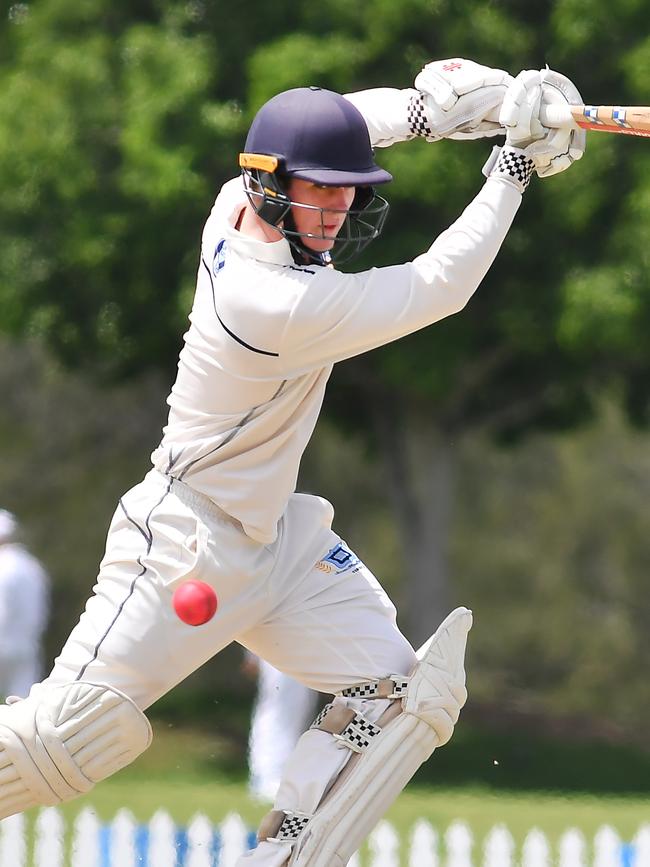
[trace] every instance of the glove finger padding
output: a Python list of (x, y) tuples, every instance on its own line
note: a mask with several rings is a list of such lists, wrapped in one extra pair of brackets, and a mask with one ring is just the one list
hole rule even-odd
[(574, 131), (570, 128), (565, 127), (550, 130), (545, 138), (532, 144), (525, 148), (525, 152), (533, 161), (538, 177), (548, 177), (569, 168), (576, 158), (572, 156), (572, 139)]
[(423, 106), (429, 126), (433, 133), (432, 139), (444, 137), (455, 138), (477, 138), (499, 134), (501, 130), (494, 109), (499, 107), (507, 90), (513, 79), (508, 73), (500, 69), (495, 69), (461, 58), (446, 59), (426, 64), (415, 80), (414, 85), (422, 95)]
[[(586, 145), (586, 133), (583, 129), (568, 127), (558, 129), (551, 129), (546, 137), (551, 149), (555, 149), (558, 153), (555, 157), (550, 159), (542, 153), (532, 155), (536, 165), (536, 171), (539, 177), (546, 177), (564, 170), (583, 156)], [(541, 71), (542, 81), (542, 105), (561, 104), (582, 104), (583, 100), (577, 88), (569, 78), (552, 70), (547, 69)]]
[(504, 97), (499, 118), (500, 123), (506, 130), (506, 144), (520, 148), (524, 148), (533, 142), (544, 137), (545, 131), (540, 122), (539, 117), (542, 95), (542, 74), (536, 70), (526, 70), (519, 73), (508, 89)]

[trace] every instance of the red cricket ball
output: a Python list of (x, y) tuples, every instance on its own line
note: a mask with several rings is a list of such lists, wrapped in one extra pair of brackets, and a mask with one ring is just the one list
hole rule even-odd
[(209, 621), (214, 615), (217, 610), (218, 602), (214, 589), (207, 583), (190, 578), (174, 590), (172, 601), (175, 612), (181, 621), (192, 626), (199, 626)]

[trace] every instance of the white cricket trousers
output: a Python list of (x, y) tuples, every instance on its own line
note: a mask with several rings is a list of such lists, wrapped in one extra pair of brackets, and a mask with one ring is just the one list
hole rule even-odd
[[(373, 575), (331, 530), (332, 506), (321, 498), (295, 493), (279, 523), (278, 538), (270, 545), (261, 544), (248, 537), (239, 525), (205, 497), (187, 486), (153, 470), (121, 499), (109, 529), (106, 552), (93, 593), (45, 682), (55, 684), (81, 680), (106, 683), (124, 692), (143, 710), (234, 640), (303, 684), (327, 694), (361, 682), (393, 674), (408, 674), (416, 662), (414, 650), (396, 626), (396, 610)], [(186, 625), (176, 617), (171, 602), (174, 589), (190, 577), (213, 585), (220, 602), (213, 620), (197, 628)]]

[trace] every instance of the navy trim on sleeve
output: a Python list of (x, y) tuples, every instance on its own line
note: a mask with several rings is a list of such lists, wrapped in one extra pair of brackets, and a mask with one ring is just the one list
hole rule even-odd
[(264, 355), (274, 357), (279, 357), (279, 353), (265, 350), (257, 348), (247, 343), (230, 330), (221, 319), (217, 310), (214, 283), (211, 271), (203, 257), (201, 261), (209, 276), (212, 289), (213, 306), (218, 320), (225, 332), (237, 342), (245, 348), (253, 352)]

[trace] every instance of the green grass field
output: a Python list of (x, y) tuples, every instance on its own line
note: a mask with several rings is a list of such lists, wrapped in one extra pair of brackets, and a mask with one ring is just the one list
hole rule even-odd
[[(231, 811), (238, 812), (253, 829), (267, 808), (252, 802), (247, 795), (245, 777), (223, 752), (230, 746), (218, 738), (199, 731), (168, 726), (163, 723), (155, 725), (156, 735), (152, 747), (130, 767), (100, 785), (88, 795), (65, 806), (63, 812), (69, 820), (85, 806), (92, 806), (103, 821), (110, 820), (120, 808), (126, 807), (142, 822), (148, 821), (158, 808), (166, 809), (178, 824), (185, 824), (197, 811), (205, 814), (217, 824)], [(442, 835), (452, 821), (461, 820), (469, 824), (478, 845), (495, 824), (506, 824), (519, 847), (531, 827), (541, 828), (555, 847), (559, 836), (570, 827), (577, 827), (589, 838), (604, 823), (612, 825), (624, 840), (631, 840), (641, 824), (650, 822), (650, 797), (643, 794), (595, 794), (524, 790), (515, 791), (474, 784), (437, 786), (417, 781), (411, 784), (389, 811), (387, 817), (403, 836), (419, 818), (427, 818)]]

